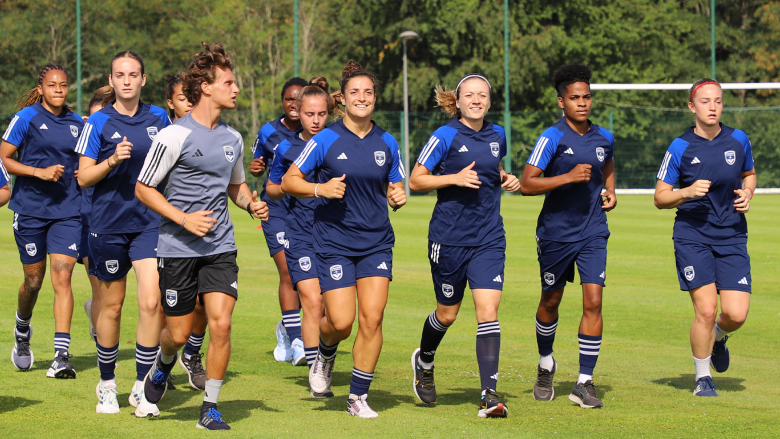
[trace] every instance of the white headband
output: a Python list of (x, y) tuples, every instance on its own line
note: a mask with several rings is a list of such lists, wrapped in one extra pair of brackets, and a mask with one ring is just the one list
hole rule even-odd
[(484, 80), (488, 85), (491, 91), (492, 91), (492, 87), (488, 79), (481, 75), (477, 74), (469, 74), (462, 78), (458, 84), (455, 90), (456, 94), (458, 93), (459, 88), (463, 82), (469, 79), (476, 78), (478, 78)]

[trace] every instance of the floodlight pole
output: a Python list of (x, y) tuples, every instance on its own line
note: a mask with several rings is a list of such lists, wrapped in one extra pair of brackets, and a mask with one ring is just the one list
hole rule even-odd
[(404, 188), (407, 199), (410, 195), (410, 190), (409, 181), (411, 172), (410, 165), (409, 129), (409, 124), (408, 73), (407, 50), (407, 40), (419, 38), (419, 35), (413, 31), (405, 31), (398, 36), (402, 40), (403, 46), (403, 101), (404, 107), (403, 130), (404, 166), (407, 175), (404, 181)]
[(504, 0), (504, 81), (505, 85), (504, 89), (504, 127), (506, 135), (507, 154), (504, 159), (504, 169), (506, 173), (511, 173), (511, 123), (510, 100), (509, 69), (509, 22), (508, 17), (509, 15), (508, 0)]
[(716, 60), (715, 56), (716, 40), (715, 17), (715, 0), (710, 0), (711, 30), (711, 78), (716, 81)]
[(299, 72), (299, 35), (298, 37), (299, 31), (298, 27), (299, 25), (299, 19), (298, 17), (299, 13), (298, 0), (295, 0), (294, 3), (294, 76), (298, 78)]
[(81, 81), (82, 69), (82, 57), (81, 34), (81, 4), (80, 0), (76, 0), (76, 22), (77, 64), (76, 70), (77, 92), (77, 97), (76, 110), (77, 114), (81, 114), (82, 96), (82, 85)]

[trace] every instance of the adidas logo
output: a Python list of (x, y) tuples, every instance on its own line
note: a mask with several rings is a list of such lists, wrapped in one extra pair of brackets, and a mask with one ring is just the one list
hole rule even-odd
[(459, 150), (458, 152), (467, 152), (469, 151), (467, 147), (464, 144)]
[(98, 235), (94, 233), (90, 232), (91, 235), (96, 238), (98, 237)]
[(345, 153), (341, 153), (337, 158), (338, 159), (342, 159), (346, 160), (347, 158), (346, 154)]
[(691, 164), (698, 164), (702, 162), (697, 158), (699, 157), (694, 157), (694, 158), (691, 162)]
[(574, 153), (572, 149), (570, 148), (569, 148), (563, 152), (566, 154), (568, 154), (573, 155)]
[(499, 377), (499, 373), (497, 373), (490, 377), (490, 378), (495, 380), (497, 381)]
[(111, 137), (111, 139), (118, 139), (123, 137), (117, 132), (115, 132)]
[(382, 262), (378, 267), (377, 265), (377, 269), (380, 269), (387, 270), (388, 268), (385, 262)]
[(605, 279), (605, 273), (603, 270), (599, 277), (603, 279)]
[(48, 128), (45, 123), (43, 124), (38, 128), (41, 130), (48, 130)]
[(748, 281), (747, 281), (746, 277), (744, 277), (737, 283), (744, 285), (748, 285)]
[(237, 290), (237, 281), (234, 281), (230, 286)]
[(503, 276), (499, 275), (497, 276), (492, 280), (495, 282), (500, 282), (498, 283), (502, 282), (502, 277)]
[(203, 155), (199, 149), (190, 157), (202, 157)]
[(69, 250), (77, 251), (77, 248), (75, 243), (73, 244), (67, 248), (71, 249)]

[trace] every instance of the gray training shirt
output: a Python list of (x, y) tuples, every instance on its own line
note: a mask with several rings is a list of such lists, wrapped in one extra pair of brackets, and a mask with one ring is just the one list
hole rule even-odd
[(228, 210), (227, 184), (240, 184), (245, 182), (243, 163), (243, 139), (237, 131), (220, 121), (213, 130), (198, 123), (188, 114), (175, 123), (161, 130), (154, 139), (154, 143), (146, 158), (138, 180), (151, 187), (156, 187), (168, 177), (163, 195), (173, 206), (188, 214), (198, 211), (214, 210), (210, 217), (219, 220), (202, 239), (165, 217), (161, 217), (157, 253), (158, 257), (183, 258), (206, 256), (236, 251), (233, 227)]

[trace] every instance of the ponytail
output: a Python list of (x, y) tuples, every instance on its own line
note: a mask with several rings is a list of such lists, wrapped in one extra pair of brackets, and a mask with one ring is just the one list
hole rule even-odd
[(459, 117), (461, 114), (456, 105), (457, 99), (456, 91), (452, 90), (445, 90), (441, 85), (437, 85), (434, 90), (435, 95), (436, 105), (441, 108), (442, 112), (446, 113), (450, 117)]
[(296, 101), (296, 107), (300, 113), (302, 103), (305, 98), (319, 96), (326, 100), (328, 115), (333, 115), (333, 113), (337, 111), (336, 103), (332, 95), (329, 94), (329, 84), (325, 77), (319, 76), (311, 79), (309, 82), (301, 91), (298, 95)]

